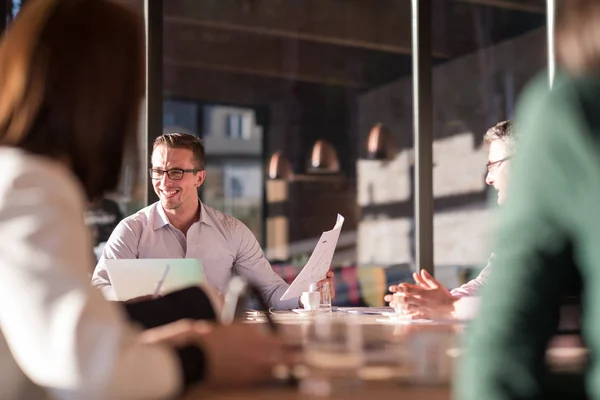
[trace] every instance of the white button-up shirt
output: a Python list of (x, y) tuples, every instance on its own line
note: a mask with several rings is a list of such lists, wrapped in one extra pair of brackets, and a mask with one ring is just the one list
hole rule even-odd
[(455, 298), (469, 297), (478, 296), (481, 289), (486, 284), (490, 277), (493, 260), (496, 254), (492, 253), (485, 268), (481, 271), (477, 277), (459, 287), (452, 290), (451, 293)]
[(71, 171), (61, 164), (14, 149), (0, 147), (0, 269), (0, 375), (0, 400), (79, 399), (152, 399), (173, 397), (182, 388), (183, 378), (175, 351), (159, 345), (142, 345), (138, 339), (138, 333), (128, 322), (120, 307), (103, 299), (101, 294), (89, 284), (88, 274), (93, 265), (90, 231), (84, 225), (85, 198), (81, 186)]
[(157, 202), (126, 218), (118, 224), (105, 246), (101, 257), (96, 267), (92, 281), (94, 286), (101, 288), (106, 297), (113, 296), (109, 278), (104, 265), (104, 259), (161, 258), (195, 258), (201, 261), (207, 283), (222, 293), (226, 292), (228, 284), (233, 274), (239, 274), (257, 287), (270, 306), (278, 308), (298, 308), (298, 298), (284, 301), (279, 300), (289, 286), (273, 270), (254, 235), (242, 222), (233, 217), (200, 203), (200, 219), (189, 228), (187, 236), (171, 225), (161, 205)]

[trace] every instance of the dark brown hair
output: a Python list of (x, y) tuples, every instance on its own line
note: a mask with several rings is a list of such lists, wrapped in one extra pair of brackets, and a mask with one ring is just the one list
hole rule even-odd
[(30, 0), (10, 26), (0, 45), (0, 145), (17, 147), (34, 154), (67, 161), (91, 200), (117, 187), (125, 153), (131, 151), (131, 157), (135, 158), (136, 138), (141, 99), (144, 91), (143, 32), (141, 17), (121, 6), (106, 0)]
[(484, 136), (484, 143), (489, 146), (493, 140), (501, 140), (506, 145), (506, 149), (511, 153), (514, 153), (516, 145), (516, 138), (514, 134), (514, 127), (511, 121), (508, 120), (499, 122), (487, 131)]
[(559, 63), (569, 71), (576, 74), (600, 73), (600, 0), (569, 0), (562, 2), (563, 6), (557, 12), (558, 19), (556, 33), (556, 52)]
[(169, 148), (176, 148), (189, 150), (193, 153), (194, 159), (196, 162), (196, 168), (201, 171), (205, 169), (205, 149), (200, 139), (195, 135), (184, 133), (166, 133), (156, 138), (153, 143), (153, 151), (157, 146), (163, 145)]

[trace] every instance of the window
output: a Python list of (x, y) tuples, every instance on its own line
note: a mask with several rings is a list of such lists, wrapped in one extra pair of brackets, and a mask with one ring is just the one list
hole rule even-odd
[(196, 102), (169, 100), (165, 100), (163, 103), (163, 126), (165, 130), (197, 134), (198, 132), (198, 106)]
[(226, 116), (226, 133), (228, 138), (233, 139), (242, 139), (247, 137), (248, 135), (244, 133), (243, 115), (238, 113), (231, 113)]
[(230, 182), (231, 197), (234, 198), (240, 198), (244, 197), (244, 193), (243, 186), (241, 182), (238, 178), (233, 177)]
[(12, 11), (11, 9), (12, 18), (14, 19), (17, 15), (20, 10), (22, 5), (22, 1), (20, 0), (12, 0)]

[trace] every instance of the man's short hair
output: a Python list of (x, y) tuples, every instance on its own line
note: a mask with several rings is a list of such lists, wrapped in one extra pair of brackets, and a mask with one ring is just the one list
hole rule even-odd
[(192, 134), (182, 133), (166, 133), (154, 139), (153, 150), (162, 145), (171, 148), (186, 149), (191, 151), (194, 157), (196, 164), (196, 168), (199, 170), (204, 170), (205, 166), (205, 150), (200, 138)]
[(487, 131), (484, 136), (484, 143), (489, 146), (493, 141), (497, 140), (501, 140), (505, 145), (508, 151), (512, 154), (515, 150), (516, 144), (515, 130), (514, 126), (512, 122), (507, 120), (498, 123)]

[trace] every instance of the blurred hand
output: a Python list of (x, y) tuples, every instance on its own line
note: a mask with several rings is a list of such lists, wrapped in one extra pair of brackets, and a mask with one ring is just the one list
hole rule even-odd
[(404, 306), (405, 313), (408, 318), (416, 319), (423, 318), (452, 318), (452, 313), (454, 309), (454, 303), (457, 299), (452, 296), (446, 287), (436, 280), (427, 271), (423, 270), (419, 273), (413, 273), (416, 284), (402, 283), (398, 285), (390, 286), (389, 290), (398, 295), (386, 295), (384, 300), (390, 303), (390, 307)]
[(200, 338), (200, 345), (205, 351), (208, 362), (208, 368), (207, 383), (215, 385), (232, 385), (236, 386), (253, 384), (271, 379), (273, 367), (283, 362), (283, 343), (279, 338), (271, 334), (260, 332), (258, 326), (247, 324), (234, 324), (229, 326), (219, 326)]
[(267, 380), (272, 376), (272, 368), (283, 361), (282, 341), (277, 337), (261, 332), (257, 326), (248, 324), (233, 324), (228, 326), (216, 325), (201, 321), (182, 320), (174, 323), (143, 332), (141, 340), (145, 343), (160, 343), (176, 347), (181, 347), (189, 345), (197, 345), (204, 351), (207, 369), (204, 383), (211, 386), (244, 386)]
[(322, 287), (325, 283), (329, 283), (331, 298), (332, 300), (335, 296), (335, 288), (333, 280), (334, 276), (333, 270), (332, 272), (331, 270), (327, 272), (326, 278), (323, 279), (318, 282), (317, 283), (317, 288), (318, 288)]

